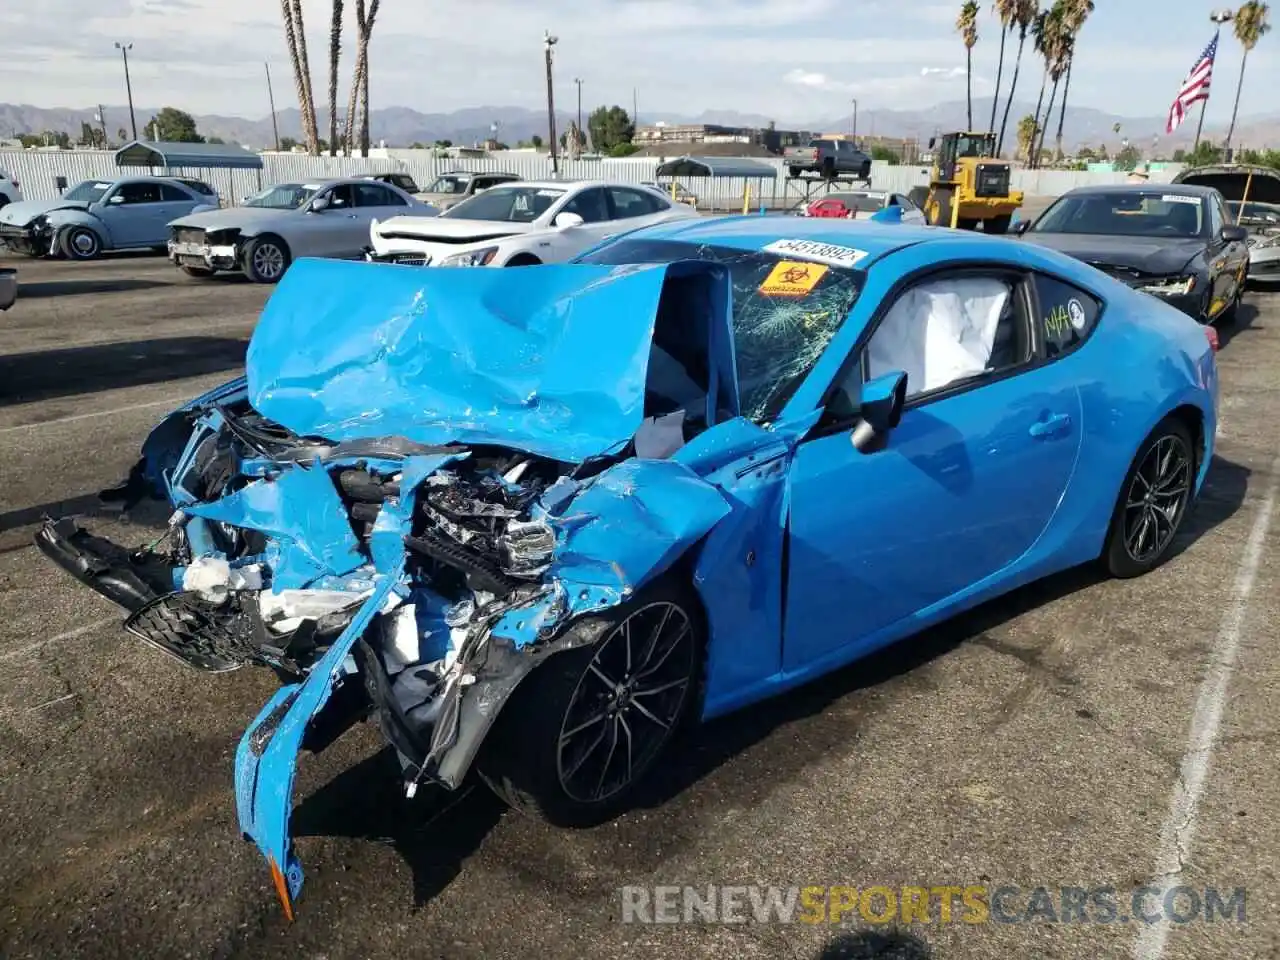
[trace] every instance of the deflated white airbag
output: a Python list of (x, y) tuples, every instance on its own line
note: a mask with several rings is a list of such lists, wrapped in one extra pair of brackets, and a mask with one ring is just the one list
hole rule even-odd
[(952, 277), (926, 282), (909, 289), (897, 300), (871, 339), (868, 349), (870, 378), (874, 378), (890, 371), (900, 370), (908, 374), (907, 396), (937, 388), (955, 380), (982, 372), (988, 367), (998, 324), (1011, 294), (1011, 287), (1002, 280), (984, 277)]

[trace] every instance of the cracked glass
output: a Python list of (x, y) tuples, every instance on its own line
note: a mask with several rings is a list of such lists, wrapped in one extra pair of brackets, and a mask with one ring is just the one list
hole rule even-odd
[[(862, 275), (856, 271), (794, 260), (768, 253), (674, 241), (637, 239), (614, 242), (581, 258), (580, 262), (603, 264), (663, 263), (684, 260), (708, 260), (726, 265), (731, 275), (734, 340), (742, 416), (762, 424), (773, 420), (819, 358), (848, 315), (860, 291)], [(787, 271), (801, 273), (800, 267), (810, 271), (789, 293), (770, 292), (785, 286), (774, 281), (785, 278)]]

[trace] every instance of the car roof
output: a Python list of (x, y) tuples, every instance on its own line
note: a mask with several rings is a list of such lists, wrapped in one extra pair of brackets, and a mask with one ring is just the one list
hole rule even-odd
[(1187, 196), (1210, 197), (1218, 192), (1216, 188), (1192, 184), (1143, 183), (1104, 184), (1080, 186), (1072, 189), (1062, 196), (1103, 195), (1121, 193), (1153, 193), (1158, 192), (1175, 193)]
[(953, 230), (940, 233), (940, 228), (816, 218), (749, 215), (678, 220), (643, 228), (630, 236), (723, 246), (755, 252), (777, 241), (790, 239), (853, 247), (868, 254), (871, 261), (916, 243), (955, 237)]

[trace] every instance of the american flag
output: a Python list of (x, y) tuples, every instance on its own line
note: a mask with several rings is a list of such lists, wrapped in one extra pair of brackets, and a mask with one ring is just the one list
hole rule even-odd
[(1166, 132), (1171, 135), (1185, 119), (1188, 111), (1194, 103), (1208, 100), (1213, 69), (1218, 43), (1218, 33), (1214, 37), (1201, 54), (1183, 82), (1169, 112)]

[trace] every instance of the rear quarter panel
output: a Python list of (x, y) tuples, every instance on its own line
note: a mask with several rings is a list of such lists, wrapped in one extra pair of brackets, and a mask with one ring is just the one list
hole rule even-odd
[(1093, 335), (1073, 353), (1057, 362), (1071, 365), (1077, 379), (1082, 411), (1082, 441), (1076, 471), (1050, 530), (1039, 547), (1064, 561), (1063, 565), (1090, 560), (1100, 554), (1123, 481), (1141, 445), (1161, 421), (1181, 407), (1198, 410), (1201, 423), (1197, 491), (1212, 459), (1217, 420), (1218, 375), (1214, 355), (1201, 324), (1148, 294), (1138, 293), (1088, 267), (1073, 278), (1060, 274), (1098, 296), (1105, 304)]

